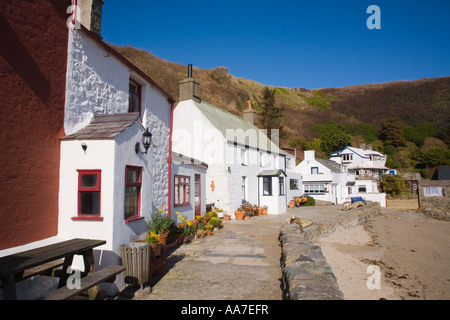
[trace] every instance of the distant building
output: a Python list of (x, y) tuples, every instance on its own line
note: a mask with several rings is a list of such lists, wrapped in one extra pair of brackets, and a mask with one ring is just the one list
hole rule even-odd
[(347, 167), (350, 174), (354, 174), (356, 178), (366, 179), (367, 178), (373, 178), (378, 179), (390, 169), (385, 166), (386, 162), (386, 156), (376, 151), (372, 150), (370, 144), (368, 149), (357, 148), (351, 147), (347, 147), (341, 150), (331, 154), (330, 160), (332, 160)]
[[(357, 175), (344, 164), (331, 160), (316, 158), (314, 150), (307, 150), (303, 161), (294, 169), (301, 174), (303, 194), (311, 196), (318, 200), (327, 201), (336, 204), (341, 204), (349, 201), (353, 198), (361, 197), (365, 200), (377, 202), (384, 208), (386, 205), (386, 194), (378, 192), (377, 180), (370, 175), (371, 178), (365, 178)], [(345, 157), (346, 161), (352, 157)]]

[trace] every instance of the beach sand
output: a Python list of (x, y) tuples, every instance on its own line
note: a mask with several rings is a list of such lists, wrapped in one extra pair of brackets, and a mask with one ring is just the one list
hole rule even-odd
[(441, 221), (433, 219), (413, 210), (382, 209), (380, 214), (359, 226), (337, 232), (325, 238), (321, 238), (318, 242), (337, 279), (339, 287), (347, 300), (376, 300), (380, 299), (397, 300), (450, 300), (450, 221)]

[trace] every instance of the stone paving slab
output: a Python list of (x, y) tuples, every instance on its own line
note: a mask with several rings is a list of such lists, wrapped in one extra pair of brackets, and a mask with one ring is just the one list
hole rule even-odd
[[(224, 221), (224, 229), (214, 231), (213, 235), (179, 246), (169, 253), (166, 261), (167, 271), (165, 275), (159, 278), (155, 278), (151, 285), (151, 293), (135, 294), (133, 299), (149, 300), (283, 300), (282, 281), (283, 273), (280, 263), (280, 259), (282, 255), (279, 238), (281, 226), (293, 215), (305, 219), (312, 219), (314, 223), (309, 229), (317, 225), (343, 218), (352, 211), (343, 212), (340, 206), (319, 206), (317, 207), (304, 207), (287, 209), (286, 214), (253, 217), (249, 220), (235, 221)], [(295, 245), (290, 249), (299, 254), (314, 260), (320, 261), (322, 256), (311, 246)], [(312, 275), (300, 272), (295, 276), (295, 281), (303, 279), (307, 291), (312, 285)], [(317, 281), (325, 281), (323, 285), (317, 284), (318, 288), (330, 283), (328, 278), (329, 272), (320, 269), (317, 273)], [(305, 292), (299, 289), (291, 294), (296, 297), (305, 297)], [(315, 291), (313, 297), (319, 298), (324, 296)]]

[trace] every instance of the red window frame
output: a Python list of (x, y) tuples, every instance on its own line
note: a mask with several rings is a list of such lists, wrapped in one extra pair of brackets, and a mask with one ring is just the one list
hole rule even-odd
[[(94, 170), (77, 170), (78, 174), (78, 203), (77, 216), (72, 218), (72, 220), (84, 220), (101, 221), (104, 219), (101, 215), (101, 170), (96, 169)], [(98, 214), (84, 214), (80, 211), (82, 211), (82, 193), (88, 193), (97, 192), (99, 193), (98, 198)], [(97, 182), (96, 186), (86, 187), (82, 185), (82, 179), (83, 175), (96, 175)]]
[(190, 198), (190, 176), (179, 175), (175, 175), (174, 178), (174, 207), (189, 205), (191, 203)]
[[(125, 187), (124, 210), (124, 214), (125, 222), (128, 222), (141, 219), (145, 218), (141, 216), (141, 200), (142, 178), (142, 167), (136, 166), (126, 166), (125, 173)], [(137, 195), (136, 214), (131, 216), (127, 216), (126, 209), (126, 188), (128, 187), (137, 187)], [(138, 172), (138, 180), (136, 181), (129, 181), (128, 178), (128, 173), (131, 171)]]

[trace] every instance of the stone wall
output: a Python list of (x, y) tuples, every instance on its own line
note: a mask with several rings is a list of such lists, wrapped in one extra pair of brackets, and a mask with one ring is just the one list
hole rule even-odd
[(419, 188), (420, 192), (419, 211), (430, 217), (435, 219), (440, 220), (450, 221), (450, 186), (444, 186), (444, 192), (445, 196), (438, 197), (434, 196), (425, 196), (424, 193), (423, 188)]
[(369, 203), (363, 207), (349, 211), (345, 217), (336, 220), (322, 225), (312, 226), (302, 232), (297, 223), (283, 224), (281, 227), (279, 238), (282, 250), (281, 264), (282, 272), (282, 280), (283, 298), (286, 300), (344, 300), (343, 293), (339, 290), (336, 279), (332, 270), (322, 253), (320, 246), (313, 243), (320, 237), (327, 236), (337, 231), (358, 225), (379, 213), (381, 209), (379, 203)]

